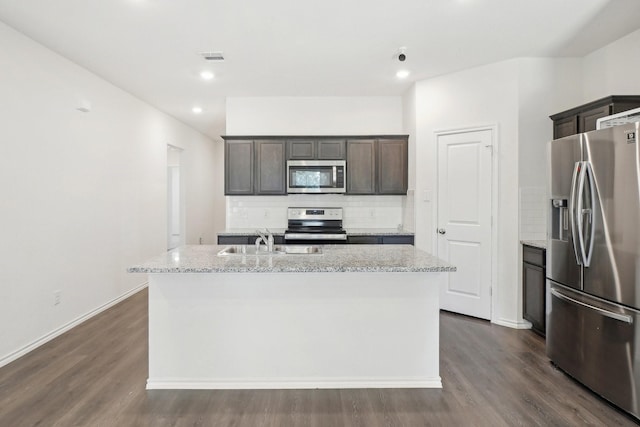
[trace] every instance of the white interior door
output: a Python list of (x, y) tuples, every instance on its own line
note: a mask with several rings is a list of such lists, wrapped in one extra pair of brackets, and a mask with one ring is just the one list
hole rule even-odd
[(441, 308), (447, 310), (485, 319), (491, 319), (491, 274), (492, 258), (491, 241), (492, 189), (492, 129), (465, 131), (437, 135), (438, 153), (438, 171), (437, 236), (438, 256), (456, 266), (458, 271), (451, 274), (441, 290)]

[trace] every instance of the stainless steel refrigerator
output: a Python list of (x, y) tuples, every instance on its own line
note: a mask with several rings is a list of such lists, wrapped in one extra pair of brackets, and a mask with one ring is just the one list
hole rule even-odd
[(550, 164), (547, 263), (547, 355), (561, 369), (609, 401), (640, 418), (640, 147), (639, 122), (562, 138), (549, 143)]

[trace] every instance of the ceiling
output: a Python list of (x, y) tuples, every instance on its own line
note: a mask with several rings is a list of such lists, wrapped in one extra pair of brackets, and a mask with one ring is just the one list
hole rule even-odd
[[(640, 28), (640, 0), (373, 0), (368, 2), (348, 0), (244, 0), (0, 0), (0, 20), (42, 44), (163, 111), (212, 137), (224, 134), (225, 98), (231, 96), (372, 96), (401, 95), (416, 81), (484, 64), (521, 56), (582, 56)], [(199, 54), (206, 51), (224, 51), (225, 62), (207, 62)], [(216, 74), (213, 80), (203, 81), (198, 74), (206, 68)], [(394, 74), (401, 68), (411, 71), (408, 79), (400, 80)], [(406, 46), (406, 62), (398, 62), (397, 55), (401, 46)], [(194, 105), (203, 107), (201, 115), (191, 112)]]

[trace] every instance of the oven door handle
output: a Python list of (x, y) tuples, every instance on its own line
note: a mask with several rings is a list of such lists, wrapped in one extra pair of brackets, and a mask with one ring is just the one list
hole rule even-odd
[(301, 233), (285, 233), (285, 240), (347, 240), (347, 234), (323, 234)]

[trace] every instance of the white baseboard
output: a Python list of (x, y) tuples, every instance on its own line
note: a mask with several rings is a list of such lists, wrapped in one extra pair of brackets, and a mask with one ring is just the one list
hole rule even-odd
[(502, 319), (492, 320), (492, 323), (502, 326), (503, 326), (516, 329), (531, 329), (532, 325), (531, 323), (525, 320), (517, 321), (501, 318)]
[(21, 348), (3, 357), (0, 361), (0, 368), (8, 364), (48, 342), (68, 331), (78, 325), (104, 311), (129, 297), (134, 294), (142, 290), (148, 286), (148, 282), (145, 282), (140, 285), (126, 292), (120, 296), (85, 314), (52, 331)]
[(220, 390), (229, 389), (341, 389), (364, 388), (442, 388), (441, 377), (433, 378), (423, 378), (417, 379), (399, 378), (395, 379), (391, 378), (378, 379), (374, 378), (367, 379), (355, 378), (279, 378), (255, 380), (231, 379), (207, 379), (203, 380), (187, 379), (147, 379), (146, 390), (159, 389), (216, 389)]

